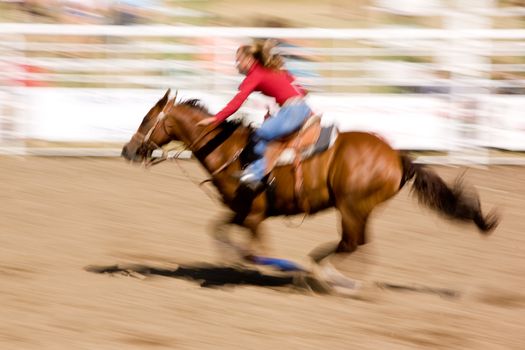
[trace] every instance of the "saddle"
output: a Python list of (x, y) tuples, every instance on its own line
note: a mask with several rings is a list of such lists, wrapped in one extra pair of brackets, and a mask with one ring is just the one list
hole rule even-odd
[(329, 148), (333, 143), (337, 136), (337, 129), (333, 125), (326, 127), (321, 127), (321, 119), (319, 115), (314, 115), (305, 122), (301, 129), (281, 139), (275, 140), (269, 143), (266, 150), (265, 155), (267, 167), (266, 168), (266, 174), (270, 173), (275, 167), (283, 166), (292, 164), (298, 160), (304, 160)]
[[(321, 127), (321, 117), (318, 115), (312, 115), (304, 124), (301, 129), (284, 138), (270, 142), (265, 153), (266, 163), (266, 174), (269, 174), (274, 168), (287, 165), (293, 164), (295, 179), (295, 191), (296, 199), (301, 200), (300, 196), (303, 180), (301, 163), (302, 161), (326, 150), (334, 143), (337, 137), (337, 128), (333, 125), (326, 127)], [(303, 207), (307, 206), (306, 203)]]

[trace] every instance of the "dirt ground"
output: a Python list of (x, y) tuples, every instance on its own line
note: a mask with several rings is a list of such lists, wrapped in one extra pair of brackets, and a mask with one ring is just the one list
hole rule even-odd
[[(127, 164), (119, 159), (30, 158), (0, 157), (1, 230), (0, 235), (0, 349), (327, 349), (525, 349), (525, 237), (522, 229), (525, 218), (525, 169), (517, 167), (493, 167), (489, 169), (469, 169), (465, 176), (478, 189), (485, 209), (499, 207), (503, 221), (491, 237), (481, 237), (474, 227), (448, 222), (427, 209), (419, 207), (406, 187), (397, 197), (375, 211), (369, 230), (370, 242), (355, 255), (338, 263), (344, 273), (363, 281), (363, 290), (354, 298), (318, 294), (290, 285), (277, 287), (236, 284), (214, 288), (202, 288), (197, 281), (156, 275), (95, 274), (85, 269), (91, 265), (131, 264), (174, 271), (179, 264), (220, 266), (221, 258), (209, 235), (212, 222), (225, 212), (200, 189), (173, 163), (160, 165), (148, 171)], [(335, 211), (329, 211), (307, 219), (299, 228), (291, 227), (300, 222), (300, 218), (270, 220), (265, 224), (267, 241), (272, 256), (301, 262), (317, 244), (337, 239), (338, 233)], [(205, 174), (194, 161), (182, 161), (181, 165), (199, 181)], [(461, 168), (437, 167), (439, 174), (449, 181), (462, 172)], [(381, 288), (377, 283), (391, 283), (404, 288)], [(437, 290), (452, 291), (456, 296), (440, 295)]]

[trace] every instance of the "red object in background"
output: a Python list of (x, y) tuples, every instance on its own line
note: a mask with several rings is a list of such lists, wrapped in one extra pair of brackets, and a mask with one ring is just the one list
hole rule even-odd
[[(15, 84), (28, 87), (39, 87), (50, 86), (47, 82), (41, 80), (35, 79), (31, 76), (27, 77), (25, 76), (21, 79), (15, 79)], [(24, 73), (34, 74), (43, 73), (47, 73), (47, 71), (40, 67), (27, 64), (17, 64), (16, 67)]]

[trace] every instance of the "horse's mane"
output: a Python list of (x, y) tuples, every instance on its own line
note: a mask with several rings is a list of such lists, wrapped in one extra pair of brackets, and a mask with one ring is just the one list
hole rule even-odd
[[(197, 109), (205, 113), (210, 114), (209, 110), (205, 104), (199, 99), (195, 98), (191, 98), (193, 99), (189, 99), (183, 100), (177, 103), (178, 105), (182, 105)], [(221, 125), (222, 129), (234, 130), (238, 127), (242, 125), (242, 121), (237, 119), (236, 120), (228, 121), (224, 121)], [(254, 128), (251, 126), (246, 127), (250, 130)]]
[(193, 98), (194, 99), (189, 99), (183, 100), (177, 103), (177, 104), (186, 106), (194, 108), (199, 110), (208, 114), (211, 114), (205, 104), (199, 99)]
[[(211, 139), (203, 146), (198, 150), (194, 152), (204, 157), (214, 150), (234, 133), (239, 132), (237, 135), (246, 140), (250, 140), (250, 135), (254, 130), (252, 126), (244, 126), (241, 120), (237, 120), (227, 121), (223, 121), (217, 126)], [(185, 99), (176, 104), (180, 106), (186, 106), (200, 111), (209, 115), (211, 114), (203, 102), (199, 99)]]

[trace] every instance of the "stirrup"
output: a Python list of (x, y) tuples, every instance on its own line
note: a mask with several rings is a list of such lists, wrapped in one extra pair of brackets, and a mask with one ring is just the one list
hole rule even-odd
[(242, 183), (246, 183), (259, 182), (259, 180), (257, 180), (254, 174), (249, 172), (247, 172), (240, 175), (239, 180)]
[(256, 181), (252, 182), (241, 182), (241, 186), (245, 187), (246, 188), (255, 193), (255, 192), (259, 192), (260, 190), (264, 189), (265, 185), (262, 181)]
[(263, 181), (257, 179), (255, 175), (251, 173), (244, 173), (239, 177), (239, 181), (241, 185), (249, 189), (254, 192), (256, 192), (263, 188), (265, 184), (264, 183)]

